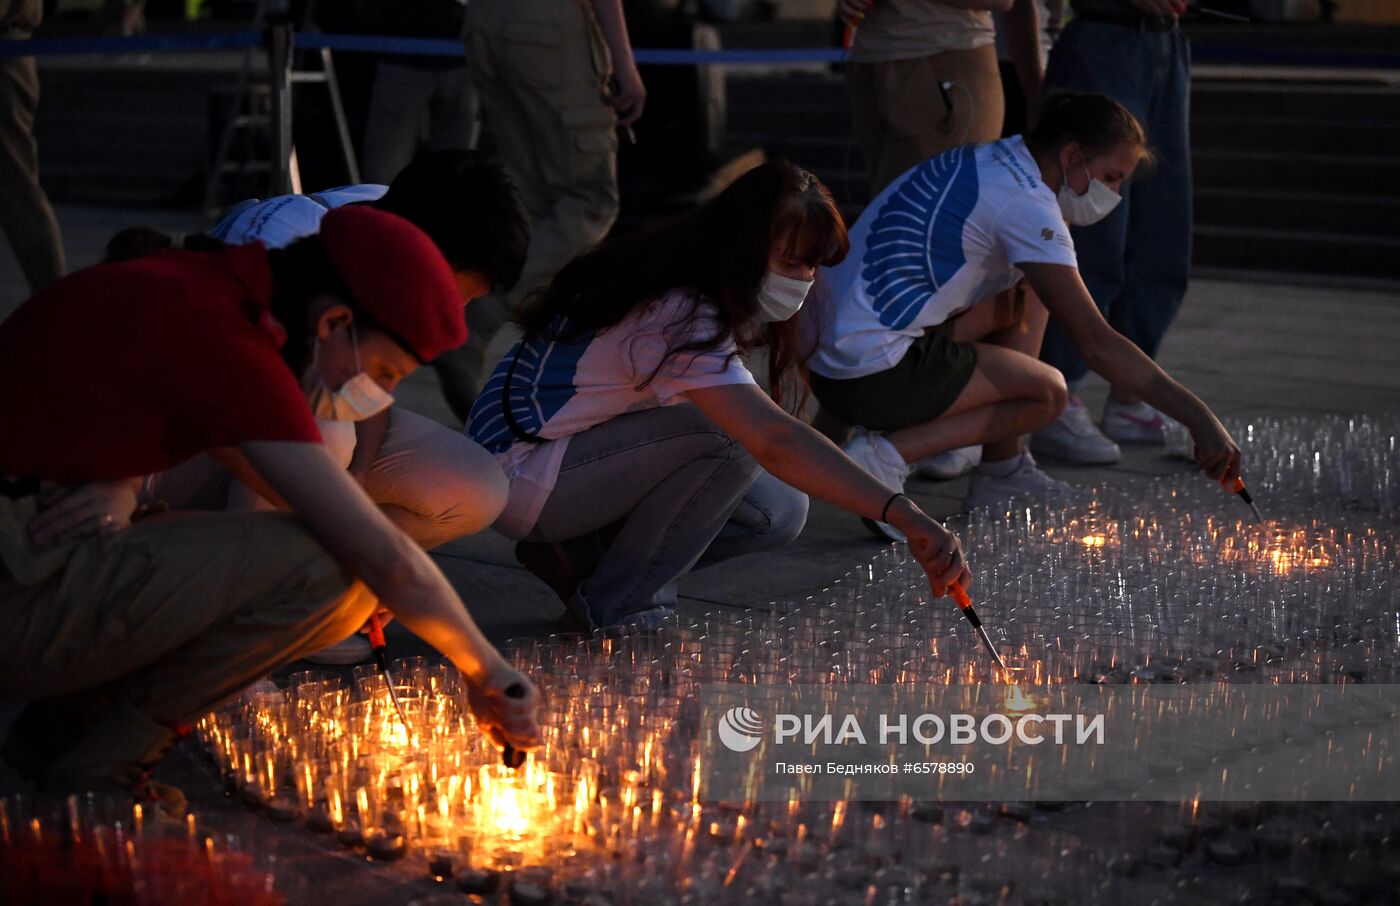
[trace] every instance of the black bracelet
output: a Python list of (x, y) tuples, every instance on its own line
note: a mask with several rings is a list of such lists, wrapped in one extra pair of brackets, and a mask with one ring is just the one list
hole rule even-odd
[(905, 497), (907, 498), (905, 494), (901, 492), (896, 492), (887, 500), (882, 510), (881, 516), (879, 521), (883, 523), (888, 523), (888, 511), (890, 507), (898, 498)]

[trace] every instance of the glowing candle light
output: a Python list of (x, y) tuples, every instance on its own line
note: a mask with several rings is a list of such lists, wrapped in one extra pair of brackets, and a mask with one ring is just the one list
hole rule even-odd
[(1014, 713), (1024, 713), (1034, 710), (1035, 705), (1018, 684), (1012, 683), (1008, 688), (1004, 700), (1004, 705), (1007, 711)]

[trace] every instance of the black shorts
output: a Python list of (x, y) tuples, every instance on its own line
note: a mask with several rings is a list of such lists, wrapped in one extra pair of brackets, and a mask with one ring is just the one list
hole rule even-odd
[(892, 431), (932, 421), (947, 411), (965, 388), (975, 369), (978, 354), (973, 344), (956, 342), (939, 332), (929, 332), (914, 342), (901, 360), (890, 369), (858, 378), (832, 379), (813, 373), (809, 377), (812, 391), (825, 410), (846, 424), (877, 431)]

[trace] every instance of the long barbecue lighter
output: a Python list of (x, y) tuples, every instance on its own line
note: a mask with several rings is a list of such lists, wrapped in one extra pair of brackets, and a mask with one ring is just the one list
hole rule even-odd
[(405, 729), (406, 734), (412, 733), (396, 691), (393, 677), (388, 667), (385, 651), (386, 647), (386, 642), (381, 621), (376, 611), (370, 617), (369, 622), (370, 628), (369, 637), (374, 658), (379, 670), (387, 685), (391, 701)]
[(1260, 511), (1254, 502), (1251, 495), (1242, 479), (1237, 477), (1232, 482), (1228, 482), (1226, 486), (1248, 505), (1258, 523), (1263, 524), (1264, 520)]
[(950, 592), (955, 599), (962, 612), (979, 636), (981, 640), (999, 667), (1005, 672), (1007, 668), (973, 608), (971, 599), (965, 590), (959, 585), (955, 583), (950, 586)]

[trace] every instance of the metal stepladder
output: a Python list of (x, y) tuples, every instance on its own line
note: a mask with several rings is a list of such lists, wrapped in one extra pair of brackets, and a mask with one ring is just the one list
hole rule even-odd
[[(230, 112), (224, 123), (204, 191), (200, 215), (208, 225), (216, 221), (222, 209), (221, 191), (229, 180), (264, 176), (264, 197), (302, 192), (301, 180), (292, 135), (294, 86), (312, 84), (325, 85), (337, 133), (339, 149), (349, 183), (359, 183), (360, 174), (330, 49), (297, 52), (293, 46), (294, 25), (288, 13), (287, 0), (257, 0), (252, 27), (266, 35), (266, 47), (245, 49)], [(319, 69), (298, 68), (297, 56), (319, 58)], [(313, 22), (314, 4), (311, 0), (301, 17), (303, 27)], [(236, 145), (244, 153), (235, 160)]]

